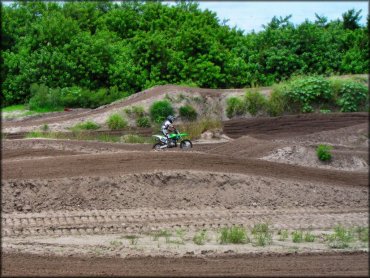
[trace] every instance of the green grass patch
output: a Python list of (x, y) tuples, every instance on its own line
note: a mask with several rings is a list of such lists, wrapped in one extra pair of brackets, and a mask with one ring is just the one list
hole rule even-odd
[(246, 104), (244, 100), (242, 98), (238, 97), (231, 97), (226, 100), (226, 113), (228, 118), (231, 118), (235, 116), (240, 116), (245, 114), (246, 112)]
[(193, 242), (197, 245), (204, 245), (207, 239), (207, 232), (204, 230), (198, 232), (194, 235), (193, 240)]
[(121, 142), (126, 143), (135, 143), (140, 144), (151, 143), (151, 144), (155, 142), (155, 141), (154, 137), (144, 137), (139, 135), (133, 134), (128, 134), (121, 137)]
[(151, 125), (150, 118), (146, 116), (142, 116), (138, 118), (137, 117), (136, 124), (138, 127), (147, 128), (151, 127)]
[(96, 130), (100, 128), (100, 125), (92, 121), (87, 121), (79, 123), (72, 127), (72, 130)]
[(39, 131), (32, 131), (28, 133), (27, 133), (25, 137), (28, 138), (38, 138), (59, 139), (63, 139), (84, 140), (96, 141), (109, 142), (120, 142), (122, 137), (118, 136), (110, 135), (106, 134), (92, 135), (87, 132), (79, 131), (69, 132), (71, 133), (63, 132), (50, 132), (52, 131), (47, 132)]
[(157, 240), (162, 237), (166, 238), (166, 242), (168, 238), (172, 236), (172, 233), (169, 231), (165, 229), (161, 229), (163, 230), (156, 231), (151, 234), (154, 241), (158, 241)]
[(258, 246), (264, 246), (268, 245), (272, 243), (272, 232), (269, 227), (267, 223), (262, 223), (258, 224), (255, 224), (253, 228), (252, 229), (252, 234), (254, 239), (254, 243)]
[(279, 230), (277, 234), (278, 234), (279, 238), (277, 239), (280, 241), (284, 241), (288, 239), (289, 235), (288, 231), (286, 230)]
[(235, 244), (242, 244), (249, 243), (250, 241), (249, 236), (248, 238), (247, 232), (243, 227), (239, 227), (235, 226), (234, 227), (230, 227), (222, 228), (219, 233), (219, 240), (221, 244), (226, 244), (230, 243)]
[(304, 238), (303, 237), (303, 231), (301, 231), (295, 230), (297, 231), (293, 231), (291, 235), (292, 235), (292, 241), (295, 243), (299, 243), (303, 242)]
[(367, 227), (355, 227), (354, 231), (356, 234), (358, 238), (361, 242), (369, 242), (369, 228)]
[(164, 121), (169, 115), (173, 115), (174, 114), (174, 110), (170, 101), (166, 100), (160, 100), (162, 101), (157, 101), (153, 103), (150, 107), (149, 111), (151, 119), (153, 122), (160, 123)]
[(264, 95), (257, 91), (248, 91), (245, 95), (245, 105), (246, 109), (252, 116), (256, 116), (258, 112), (266, 110), (268, 106), (268, 102), (266, 97)]
[(319, 159), (319, 160), (324, 161), (330, 161), (332, 157), (331, 150), (332, 150), (332, 146), (325, 145), (323, 144), (319, 144), (316, 149), (316, 153)]
[(1, 109), (2, 112), (8, 112), (23, 111), (26, 109), (25, 105), (19, 104), (21, 105), (13, 105), (2, 108)]
[(206, 131), (208, 130), (217, 129), (221, 129), (222, 127), (222, 122), (218, 119), (206, 118), (202, 118), (201, 120), (193, 122), (186, 122), (180, 125), (179, 127), (179, 131), (188, 133), (190, 139), (196, 139), (200, 138), (201, 134)]
[(107, 124), (110, 130), (116, 130), (124, 128), (128, 126), (128, 125), (127, 121), (119, 114), (117, 113), (110, 115), (107, 120)]
[(180, 117), (184, 120), (189, 121), (194, 121), (196, 120), (198, 115), (194, 107), (193, 107), (189, 105), (187, 105), (180, 107), (179, 110)]
[(326, 241), (330, 248), (339, 249), (349, 248), (350, 243), (354, 241), (354, 234), (351, 230), (341, 226), (336, 226), (334, 229), (334, 233), (326, 236)]
[(303, 238), (305, 242), (314, 242), (316, 237), (315, 235), (308, 231), (306, 233), (305, 231)]

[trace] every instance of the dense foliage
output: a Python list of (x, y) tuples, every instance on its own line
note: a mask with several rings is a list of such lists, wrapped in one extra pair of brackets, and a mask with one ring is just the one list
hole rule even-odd
[(160, 123), (164, 121), (169, 115), (174, 115), (174, 110), (172, 104), (167, 100), (161, 100), (154, 102), (150, 107), (149, 112), (152, 121), (156, 123)]
[(251, 91), (249, 89), (244, 97), (229, 97), (226, 101), (226, 115), (230, 118), (248, 113), (254, 116), (258, 114), (268, 114), (271, 116), (279, 116), (286, 112), (291, 113), (304, 113), (316, 111), (322, 113), (327, 113), (332, 111), (351, 112), (368, 111), (369, 96), (368, 95), (368, 89), (361, 81), (354, 78), (341, 78), (335, 77), (325, 78), (322, 76), (314, 76), (296, 76), (286, 81), (274, 85), (270, 96), (267, 98), (255, 89)]
[[(1, 82), (4, 105), (28, 102), (32, 95), (31, 84), (36, 83), (53, 89), (76, 88), (87, 94), (95, 94), (99, 100), (99, 94), (108, 96), (112, 87), (116, 91), (108, 101), (111, 101), (156, 85), (165, 84), (195, 84), (201, 87), (217, 88), (248, 87), (259, 85), (270, 85), (274, 82), (287, 79), (293, 74), (319, 74), (368, 73), (369, 57), (368, 27), (359, 26), (360, 11), (351, 10), (344, 14), (341, 20), (329, 21), (324, 17), (317, 16), (316, 22), (306, 21), (299, 25), (294, 25), (289, 21), (290, 17), (272, 19), (261, 32), (245, 34), (236, 28), (231, 28), (217, 18), (216, 14), (208, 10), (201, 11), (196, 3), (181, 1), (172, 6), (156, 1), (141, 2), (137, 1), (116, 3), (106, 1), (94, 2), (19, 2), (2, 7)], [(100, 100), (92, 103), (82, 104), (85, 98), (74, 98), (67, 93), (71, 99), (70, 106), (82, 106), (93, 107), (100, 104)], [(107, 91), (99, 92), (100, 88)]]

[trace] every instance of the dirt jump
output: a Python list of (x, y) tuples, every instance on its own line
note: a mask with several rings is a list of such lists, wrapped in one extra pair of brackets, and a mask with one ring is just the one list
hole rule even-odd
[[(230, 139), (226, 142), (193, 142), (193, 148), (188, 151), (175, 150), (153, 151), (151, 144), (130, 144), (75, 140), (35, 139), (2, 139), (2, 276), (96, 276), (229, 276), (318, 276), (368, 276), (368, 243), (353, 239), (346, 248), (333, 248), (326, 240), (336, 226), (351, 229), (357, 227), (368, 227), (368, 113), (330, 113), (237, 119), (223, 122), (223, 132)], [(126, 100), (97, 109), (58, 113), (37, 118), (3, 122), (3, 127), (9, 132), (19, 132), (26, 128), (46, 123), (59, 124), (80, 118), (90, 117), (155, 97), (159, 97), (174, 89), (222, 99), (225, 91), (165, 86), (144, 91)], [(242, 244), (220, 243), (220, 229), (240, 226), (246, 229), (249, 241)], [(268, 224), (271, 234), (271, 243), (262, 246), (252, 231), (260, 223)], [(333, 148), (333, 160), (329, 163), (318, 161), (315, 149), (318, 144), (330, 144)], [(309, 232), (317, 238), (312, 242), (294, 243), (293, 234), (298, 231)], [(208, 237), (199, 245), (196, 239), (202, 231)], [(287, 239), (281, 240), (283, 230), (287, 232)]]

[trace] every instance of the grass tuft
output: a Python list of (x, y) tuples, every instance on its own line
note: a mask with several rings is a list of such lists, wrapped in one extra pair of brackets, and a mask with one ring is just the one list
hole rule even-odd
[(242, 244), (249, 243), (250, 241), (246, 231), (243, 227), (239, 227), (233, 226), (235, 227), (226, 228), (222, 228), (219, 233), (219, 239), (221, 244), (225, 244), (229, 243), (236, 244)]

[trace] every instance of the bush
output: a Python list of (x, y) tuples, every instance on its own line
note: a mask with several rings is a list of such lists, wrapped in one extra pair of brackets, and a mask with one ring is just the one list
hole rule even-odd
[(354, 82), (345, 82), (338, 92), (338, 97), (337, 104), (340, 106), (341, 112), (356, 112), (361, 110), (365, 110), (366, 105), (368, 101), (368, 91), (367, 87), (362, 84)]
[(192, 139), (198, 139), (204, 131), (215, 129), (219, 129), (222, 128), (222, 123), (221, 121), (217, 119), (208, 118), (204, 118), (199, 121), (185, 123), (180, 126), (180, 129), (189, 134), (189, 138)]
[(207, 239), (207, 235), (205, 230), (201, 231), (195, 234), (193, 238), (193, 242), (198, 245), (204, 245)]
[(172, 115), (174, 114), (174, 110), (171, 104), (168, 100), (164, 100), (160, 101), (157, 101), (152, 104), (150, 108), (150, 116), (153, 122), (159, 123), (165, 120), (167, 116)]
[(323, 145), (321, 144), (316, 148), (316, 152), (319, 159), (319, 160), (323, 161), (327, 161), (331, 160), (332, 156), (330, 151), (332, 150), (332, 147), (327, 145)]
[(284, 87), (282, 86), (276, 86), (273, 90), (267, 102), (267, 110), (270, 116), (279, 116), (283, 114), (288, 108), (287, 98), (286, 97), (284, 93)]
[(31, 90), (31, 94), (32, 96), (29, 101), (29, 109), (35, 111), (43, 111), (47, 110), (54, 111), (61, 110), (63, 106), (62, 101), (60, 97), (60, 89), (51, 89), (48, 87), (42, 84), (40, 85), (36, 84), (32, 84), (30, 90)]
[(265, 246), (272, 243), (272, 233), (266, 223), (261, 223), (263, 224), (255, 224), (252, 230), (252, 234), (253, 236), (257, 246)]
[(144, 117), (139, 117), (136, 121), (137, 126), (140, 127), (147, 128), (151, 126), (150, 120), (149, 117), (143, 116)]
[(334, 234), (328, 235), (326, 238), (328, 245), (332, 248), (336, 248), (341, 249), (349, 247), (350, 241), (351, 243), (354, 239), (353, 234), (348, 228), (348, 230), (341, 226), (338, 226), (334, 228)]
[(108, 126), (111, 130), (115, 130), (120, 129), (128, 126), (127, 122), (121, 115), (116, 113), (117, 114), (114, 114), (110, 115), (107, 121)]
[(72, 129), (77, 130), (95, 130), (101, 128), (99, 127), (101, 126), (96, 123), (92, 121), (85, 121), (87, 122), (83, 122), (75, 125)]
[(267, 107), (267, 101), (266, 97), (259, 92), (255, 91), (248, 91), (245, 96), (245, 103), (246, 109), (251, 115), (255, 116), (259, 112), (266, 109)]
[(128, 95), (122, 92), (118, 91), (117, 87), (111, 87), (110, 89), (102, 88), (98, 90), (94, 91), (84, 88), (74, 86), (74, 87), (63, 88), (61, 91), (61, 96), (62, 102), (65, 107), (75, 107), (92, 108), (96, 108), (100, 106), (105, 105), (122, 98)]
[(236, 97), (230, 97), (229, 99), (228, 97), (226, 104), (227, 104), (226, 113), (229, 118), (232, 118), (233, 116), (237, 116), (245, 114), (246, 110), (245, 102), (240, 98)]
[(299, 243), (303, 242), (303, 232), (301, 231), (293, 231), (292, 234), (292, 241), (295, 243)]
[(307, 77), (297, 77), (288, 82), (286, 89), (286, 95), (288, 100), (299, 105), (300, 111), (305, 113), (314, 111), (312, 105), (316, 104), (327, 103), (333, 100), (333, 92), (330, 86), (330, 82), (323, 77), (319, 76), (311, 76)]
[(196, 111), (193, 107), (189, 105), (187, 105), (180, 107), (179, 112), (179, 113), (181, 117), (182, 118), (189, 121), (193, 121), (196, 120), (197, 116), (198, 116)]
[(248, 243), (249, 241), (246, 231), (243, 227), (232, 227), (230, 228), (222, 228), (220, 232), (220, 242), (221, 244), (230, 243), (237, 244)]

